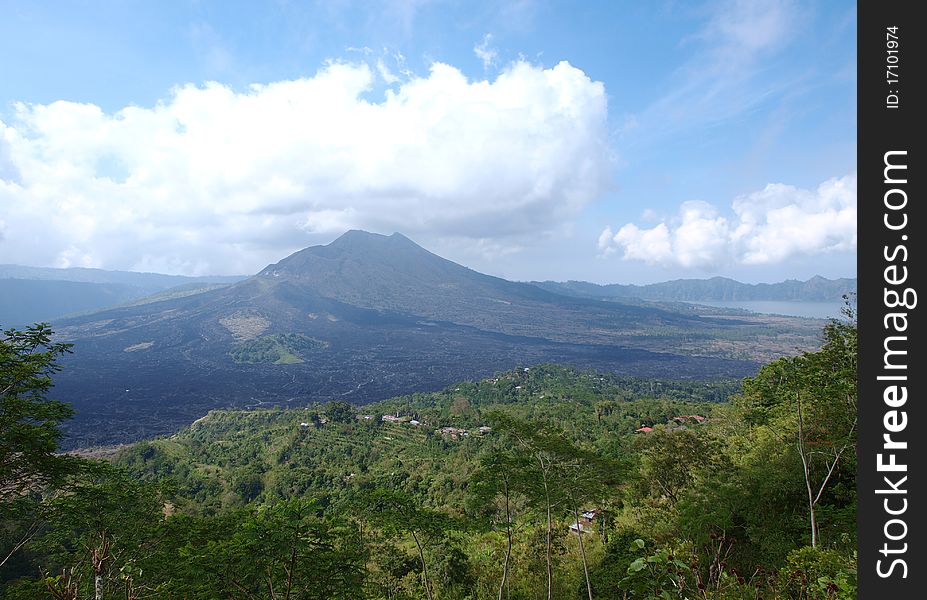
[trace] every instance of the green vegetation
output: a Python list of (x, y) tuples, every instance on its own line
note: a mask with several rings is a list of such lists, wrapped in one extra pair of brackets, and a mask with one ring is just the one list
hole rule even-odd
[(11, 329), (4, 331), (0, 340), (0, 572), (18, 560), (24, 548), (32, 542), (41, 529), (42, 513), (46, 506), (45, 498), (37, 491), (48, 488), (54, 489), (78, 471), (79, 462), (68, 457), (55, 454), (61, 434), (59, 425), (73, 414), (69, 406), (46, 397), (52, 384), (50, 376), (59, 369), (55, 361), (63, 354), (70, 351), (70, 345), (52, 342), (50, 329), (47, 324), (40, 324), (21, 331)]
[(461, 382), (436, 393), (413, 394), (358, 408), (339, 402), (285, 410), (214, 411), (174, 436), (136, 443), (109, 465), (92, 462), (17, 492), (35, 500), (32, 513), (4, 513), (2, 554), (13, 557), (0, 568), (0, 593), (9, 598), (374, 598), (378, 599), (699, 598), (719, 600), (855, 598), (856, 326), (852, 321), (827, 325), (821, 350), (775, 361), (744, 382), (649, 381), (548, 364), (516, 369), (482, 381)]
[(264, 336), (241, 344), (229, 353), (234, 362), (241, 364), (294, 364), (304, 362), (308, 353), (327, 347), (326, 343), (302, 334), (287, 333)]
[(62, 422), (72, 416), (73, 412), (66, 404), (46, 398), (52, 384), (51, 375), (60, 369), (55, 361), (63, 354), (70, 351), (71, 345), (51, 342), (52, 332), (47, 324), (40, 324), (23, 331), (12, 329), (4, 331), (0, 340), (0, 507), (4, 507), (36, 483), (52, 482), (67, 472), (68, 460), (55, 454), (61, 434), (59, 427)]

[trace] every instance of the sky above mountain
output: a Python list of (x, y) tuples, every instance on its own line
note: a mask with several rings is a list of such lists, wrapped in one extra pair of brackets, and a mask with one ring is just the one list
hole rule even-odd
[(856, 276), (856, 13), (854, 3), (780, 0), (684, 2), (455, 2), (419, 0), (296, 2), (177, 1), (166, 3), (125, 0), (43, 3), (3, 0), (0, 4), (0, 250), (0, 263), (154, 271), (186, 275), (252, 273), (302, 247), (330, 242), (348, 229), (403, 233), (440, 255), (480, 271), (513, 279), (646, 283), (682, 277), (729, 276), (746, 282)]

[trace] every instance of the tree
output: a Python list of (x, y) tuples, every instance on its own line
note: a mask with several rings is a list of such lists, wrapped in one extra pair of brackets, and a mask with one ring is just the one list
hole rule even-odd
[[(143, 546), (153, 537), (152, 533), (163, 516), (162, 503), (156, 490), (152, 485), (140, 483), (120, 469), (99, 462), (89, 463), (73, 484), (63, 487), (47, 504), (42, 511), (47, 531), (37, 545), (63, 564), (69, 564), (78, 581), (84, 573), (91, 575), (94, 599), (101, 600), (107, 587), (112, 587), (117, 576), (131, 571), (131, 565), (140, 558)], [(131, 586), (133, 582), (126, 580), (124, 584)]]
[(614, 401), (605, 399), (595, 403), (594, 407), (597, 424), (601, 425), (603, 416), (610, 416), (616, 407), (616, 403)]
[(326, 414), (332, 422), (341, 423), (351, 423), (356, 421), (356, 413), (353, 407), (349, 404), (343, 401), (332, 401), (327, 404), (325, 408)]
[[(755, 378), (746, 380), (740, 403), (746, 410), (745, 418), (750, 422), (770, 429), (783, 437), (792, 437), (800, 460), (809, 519), (811, 547), (817, 547), (820, 536), (817, 510), (840, 466), (853, 458), (857, 435), (857, 329), (854, 312), (847, 307), (844, 321), (834, 320), (823, 329), (824, 343), (819, 351), (805, 353), (800, 356), (780, 359), (764, 367)], [(848, 464), (847, 473), (855, 472)]]
[(488, 415), (496, 432), (512, 441), (519, 457), (520, 475), (510, 481), (529, 501), (544, 512), (546, 524), (547, 597), (553, 599), (553, 521), (556, 511), (565, 505), (576, 523), (578, 540), (588, 596), (591, 600), (593, 595), (580, 518), (580, 504), (589, 501), (603, 502), (607, 487), (615, 483), (622, 470), (619, 466), (573, 444), (560, 429), (544, 423), (522, 421), (498, 412)]
[[(503, 512), (506, 535), (506, 548), (502, 568), (502, 574), (498, 590), (498, 599), (502, 600), (504, 592), (508, 584), (509, 570), (513, 544), (513, 513), (516, 489), (526, 487), (516, 480), (526, 471), (525, 459), (512, 449), (499, 442), (500, 438), (496, 436), (497, 443), (481, 456), (478, 468), (471, 478), (469, 487), (470, 497), (479, 511)], [(502, 507), (496, 507), (497, 501)]]
[(487, 419), (493, 424), (493, 431), (505, 437), (513, 442), (524, 459), (522, 475), (519, 479), (519, 492), (525, 495), (531, 505), (544, 512), (545, 520), (545, 555), (547, 578), (547, 600), (553, 599), (553, 526), (554, 512), (565, 499), (556, 484), (557, 464), (558, 458), (554, 449), (556, 433), (551, 426), (535, 423), (527, 423), (498, 412), (487, 415)]
[(3, 332), (0, 342), (0, 503), (7, 503), (27, 490), (46, 484), (68, 473), (73, 460), (56, 454), (61, 436), (60, 424), (73, 415), (73, 411), (66, 403), (46, 398), (52, 384), (51, 375), (61, 369), (55, 361), (62, 355), (70, 352), (71, 344), (52, 342), (52, 332), (49, 325), (44, 323), (28, 327), (25, 331), (10, 329)]
[(649, 434), (636, 438), (640, 463), (637, 485), (638, 491), (643, 495), (654, 497), (666, 497), (673, 505), (677, 503), (693, 484), (701, 484), (697, 477), (702, 473), (708, 473), (716, 469), (723, 455), (715, 440), (703, 432), (692, 429), (680, 429), (672, 431), (659, 429)]
[(464, 396), (458, 396), (453, 399), (448, 412), (453, 416), (461, 416), (467, 413), (471, 410), (471, 405), (468, 399)]
[(423, 583), (428, 599), (432, 600), (433, 596), (426, 559), (425, 559), (422, 536), (437, 535), (443, 533), (448, 527), (450, 520), (446, 515), (420, 506), (409, 494), (384, 488), (378, 488), (365, 492), (356, 499), (355, 506), (360, 509), (366, 519), (390, 534), (409, 534), (414, 541), (422, 568)]
[[(796, 414), (798, 424), (797, 445), (801, 457), (808, 500), (812, 547), (817, 547), (819, 534), (816, 513), (816, 508), (847, 449), (855, 448), (857, 433), (857, 328), (854, 320), (847, 323), (833, 321), (824, 330), (825, 342), (820, 352), (803, 354), (799, 367), (800, 389), (795, 390)], [(803, 392), (812, 403), (803, 407)], [(854, 314), (847, 308), (847, 317), (853, 318)]]
[(339, 598), (357, 597), (362, 586), (364, 555), (358, 533), (348, 526), (336, 527), (319, 517), (319, 506), (315, 500), (296, 498), (261, 507), (243, 521), (233, 537), (222, 544), (223, 550), (219, 555), (224, 556), (232, 574), (230, 581), (243, 598), (270, 598), (276, 600)]
[(61, 368), (55, 361), (62, 355), (69, 352), (72, 345), (52, 341), (52, 332), (48, 324), (36, 324), (23, 331), (12, 329), (4, 331), (0, 340), (0, 522), (4, 523), (0, 540), (0, 567), (35, 536), (39, 527), (35, 512), (45, 489), (75, 471), (82, 462), (73, 457), (56, 454), (61, 436), (60, 424), (72, 416), (73, 411), (67, 404), (46, 397), (52, 385), (51, 375)]
[(557, 452), (560, 456), (560, 466), (576, 528), (588, 597), (592, 600), (593, 594), (588, 563), (583, 538), (584, 533), (580, 517), (580, 503), (594, 501), (601, 504), (604, 499), (608, 486), (616, 483), (620, 470), (617, 465), (594, 454), (579, 448), (566, 440), (562, 440)]
[(233, 600), (320, 600), (324, 599), (341, 600), (362, 597), (366, 553), (357, 527), (352, 523), (324, 518), (316, 499), (292, 498), (278, 503), (230, 509), (208, 517), (179, 513), (163, 519), (147, 537), (146, 551), (133, 566), (132, 572), (144, 577), (140, 590), (145, 598), (184, 598), (190, 600), (211, 600), (217, 598)]

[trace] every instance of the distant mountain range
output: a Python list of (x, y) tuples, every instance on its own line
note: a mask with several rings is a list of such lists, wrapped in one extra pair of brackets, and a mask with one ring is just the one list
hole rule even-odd
[(48, 321), (68, 315), (97, 310), (135, 301), (141, 298), (176, 288), (179, 293), (194, 288), (233, 283), (242, 280), (244, 276), (189, 277), (83, 268), (56, 269), (2, 264), (0, 268), (0, 327), (21, 327), (35, 322)]
[[(204, 291), (245, 280), (248, 276), (217, 276), (195, 277), (82, 268), (59, 269), (0, 264), (0, 327), (22, 327), (35, 322), (52, 320), (141, 301), (147, 302)], [(602, 285), (581, 281), (556, 282), (552, 281), (530, 282), (534, 286), (553, 293), (579, 298), (606, 300), (641, 300), (655, 302), (781, 301), (840, 302), (843, 296), (856, 291), (858, 280), (845, 278), (831, 280), (817, 276), (805, 281), (790, 280), (772, 284), (747, 284), (723, 277), (707, 279), (683, 279), (647, 285), (621, 284)], [(352, 292), (359, 289), (351, 273), (339, 273), (337, 278), (326, 272), (320, 279), (332, 294), (338, 290), (350, 299)], [(442, 304), (443, 309), (460, 308), (461, 298), (452, 294), (444, 301), (451, 300), (451, 304)], [(292, 270), (301, 253), (297, 253), (280, 268)], [(376, 298), (376, 305), (384, 309), (392, 300), (388, 297)], [(388, 270), (378, 271), (378, 277), (387, 277)], [(353, 297), (355, 301), (365, 306), (363, 298)]]
[(633, 298), (642, 300), (662, 302), (737, 301), (794, 301), (817, 302), (841, 302), (843, 295), (855, 293), (857, 288), (857, 280), (848, 278), (830, 279), (816, 276), (806, 281), (790, 280), (778, 283), (745, 284), (728, 278), (718, 277), (707, 279), (683, 279), (647, 285), (627, 285), (617, 284), (601, 285), (579, 281), (558, 282), (548, 281), (532, 283), (538, 287), (553, 292), (576, 297), (612, 300)]
[(821, 323), (799, 319), (671, 310), (640, 303), (605, 302), (556, 294), (533, 285), (490, 277), (436, 256), (400, 234), (386, 236), (352, 230), (330, 244), (304, 249), (244, 280), (214, 288), (195, 290), (53, 322), (60, 339), (74, 343), (74, 353), (62, 359), (63, 371), (56, 376), (55, 397), (72, 402), (78, 413), (69, 430), (71, 447), (125, 441), (171, 432), (215, 408), (269, 405), (341, 399), (360, 404), (406, 393), (438, 389), (455, 381), (482, 377), (520, 365), (556, 362), (632, 375), (679, 378), (739, 377), (753, 373), (762, 361), (816, 345)]

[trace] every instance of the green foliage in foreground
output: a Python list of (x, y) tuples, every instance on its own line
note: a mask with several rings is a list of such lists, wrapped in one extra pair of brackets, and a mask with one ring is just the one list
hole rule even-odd
[(286, 333), (264, 336), (240, 344), (229, 353), (234, 362), (241, 364), (293, 364), (305, 362), (310, 353), (326, 347), (326, 343), (302, 334), (294, 333)]
[(74, 413), (67, 404), (46, 398), (52, 384), (51, 375), (60, 369), (55, 361), (62, 355), (70, 351), (71, 345), (53, 342), (51, 330), (47, 324), (39, 324), (22, 331), (11, 329), (3, 332), (0, 338), (0, 507), (4, 507), (37, 482), (52, 482), (68, 471), (68, 459), (55, 455), (61, 434), (59, 426)]
[(855, 597), (855, 324), (835, 322), (826, 328), (821, 351), (775, 361), (740, 386), (731, 382), (653, 382), (547, 365), (517, 369), (480, 382), (463, 382), (436, 393), (410, 395), (355, 409), (340, 402), (289, 410), (215, 411), (174, 436), (135, 444), (110, 465), (83, 462), (80, 469), (22, 491), (15, 501), (31, 503), (31, 511), (4, 512), (2, 555), (11, 555), (0, 568), (0, 593), (9, 598), (381, 598), (385, 599), (568, 598), (842, 599)]

